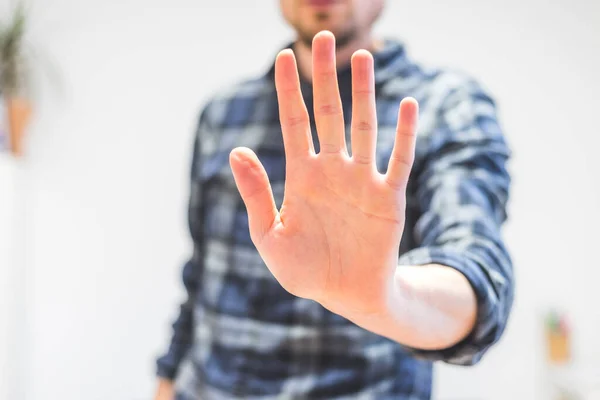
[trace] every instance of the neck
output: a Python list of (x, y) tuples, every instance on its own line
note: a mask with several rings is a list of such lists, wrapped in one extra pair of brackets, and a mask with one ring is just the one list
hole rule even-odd
[[(363, 49), (373, 52), (381, 48), (383, 45), (382, 41), (374, 40), (370, 33), (365, 35), (361, 35), (346, 44), (342, 47), (336, 49), (336, 65), (338, 69), (343, 68), (350, 64), (352, 55), (358, 50)], [(307, 81), (312, 81), (312, 55), (311, 48), (298, 39), (293, 45), (300, 76)]]

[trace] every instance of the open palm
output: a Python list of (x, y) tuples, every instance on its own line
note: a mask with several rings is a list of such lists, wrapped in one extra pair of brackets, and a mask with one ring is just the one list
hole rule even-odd
[(284, 288), (295, 295), (316, 300), (341, 315), (349, 313), (376, 314), (387, 299), (397, 261), (399, 246), (404, 226), (405, 190), (413, 160), (418, 110), (414, 98), (404, 99), (401, 103), (395, 144), (386, 174), (378, 173), (375, 162), (376, 132), (377, 126), (374, 87), (373, 57), (366, 51), (357, 51), (352, 58), (353, 114), (351, 129), (352, 156), (347, 153), (344, 124), (335, 66), (335, 39), (330, 32), (320, 32), (313, 41), (313, 86), (316, 124), (321, 151), (316, 155), (312, 141), (308, 114), (301, 94), (296, 62), (291, 50), (283, 50), (276, 59), (276, 83), (286, 159), (286, 178), (284, 199), (281, 209), (277, 211), (266, 172), (254, 153), (248, 149), (238, 148), (232, 151), (230, 160), (237, 186), (248, 210), (251, 237), (266, 265)]

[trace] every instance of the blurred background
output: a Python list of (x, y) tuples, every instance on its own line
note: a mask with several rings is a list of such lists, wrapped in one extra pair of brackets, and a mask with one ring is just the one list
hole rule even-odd
[[(31, 0), (27, 41), (34, 53), (33, 109), (22, 158), (3, 151), (0, 155), (0, 399), (123, 400), (150, 399), (155, 386), (154, 359), (166, 346), (177, 305), (182, 299), (181, 266), (190, 253), (186, 214), (192, 135), (199, 110), (212, 93), (232, 83), (264, 72), (273, 61), (277, 51), (293, 37), (281, 18), (277, 1), (222, 0), (210, 2), (198, 0)], [(600, 110), (600, 2), (585, 0), (458, 0), (453, 2), (392, 0), (376, 28), (379, 34), (404, 40), (411, 58), (426, 64), (464, 70), (479, 79), (497, 98), (501, 121), (514, 154), (510, 167), (514, 183), (505, 238), (514, 258), (517, 288), (513, 314), (503, 340), (474, 369), (438, 365), (434, 384), (435, 400), (551, 399), (551, 384), (566, 379), (592, 399), (600, 380), (600, 260), (598, 256), (600, 217), (600, 170), (598, 117)], [(549, 364), (546, 314), (552, 309), (564, 313), (568, 325), (570, 354), (568, 366), (556, 369)], [(12, 1), (0, 0), (0, 18), (7, 14)]]

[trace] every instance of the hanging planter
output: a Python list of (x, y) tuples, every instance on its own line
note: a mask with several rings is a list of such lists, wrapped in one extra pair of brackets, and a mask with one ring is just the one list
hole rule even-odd
[(24, 152), (24, 141), (32, 107), (27, 95), (27, 72), (24, 54), (25, 12), (21, 3), (14, 10), (8, 21), (0, 21), (0, 94), (4, 103), (4, 110), (6, 114), (3, 119), (7, 125), (5, 129), (8, 134), (8, 147), (11, 153), (16, 156), (22, 156)]

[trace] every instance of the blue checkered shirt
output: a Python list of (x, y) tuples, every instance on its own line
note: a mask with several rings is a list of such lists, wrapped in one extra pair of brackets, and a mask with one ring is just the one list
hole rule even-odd
[[(274, 80), (274, 69), (255, 79), (244, 81), (210, 98), (200, 114), (192, 159), (189, 222), (195, 251), (182, 270), (187, 296), (176, 319), (168, 351), (157, 362), (159, 376), (174, 380), (178, 399), (370, 399), (423, 400), (431, 397), (432, 363), (438, 360), (461, 365), (475, 364), (502, 335), (512, 306), (514, 281), (511, 261), (500, 234), (506, 211), (510, 180), (506, 167), (510, 153), (497, 119), (494, 101), (476, 81), (461, 72), (427, 68), (410, 60), (402, 43), (388, 39), (383, 49), (374, 54), (378, 126), (377, 161), (379, 172), (385, 172), (394, 141), (399, 103), (404, 96), (413, 96), (420, 104), (420, 121), (415, 162), (407, 190), (406, 228), (401, 243), (398, 266), (436, 263), (455, 268), (467, 276), (478, 298), (478, 316), (473, 333), (455, 346), (439, 351), (424, 351), (406, 347), (365, 330), (310, 300), (298, 298), (285, 291), (269, 272), (250, 239), (247, 214), (229, 168), (228, 155), (235, 146), (247, 146), (255, 151), (268, 173), (278, 208), (284, 195), (285, 157)], [(339, 81), (347, 128), (347, 143), (350, 143), (351, 99), (351, 77), (349, 67), (339, 70)], [(314, 121), (311, 84), (302, 81), (302, 89), (311, 120), (316, 152), (319, 148)]]

